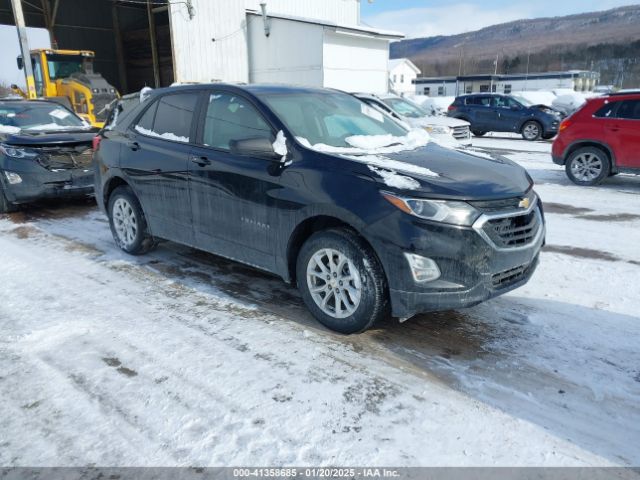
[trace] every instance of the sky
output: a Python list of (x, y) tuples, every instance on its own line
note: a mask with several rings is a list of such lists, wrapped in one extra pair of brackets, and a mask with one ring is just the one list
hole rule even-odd
[(559, 16), (595, 11), (605, 10), (625, 5), (636, 4), (640, 1), (610, 0), (599, 0), (595, 2), (580, 0), (485, 0), (479, 1), (431, 0), (361, 0), (361, 11), (362, 21), (368, 25), (380, 28), (402, 32), (409, 38), (440, 35), (450, 35), (477, 30), (488, 26), (520, 19)]
[[(23, 87), (25, 84), (24, 72), (17, 68), (16, 59), (20, 54), (17, 32), (16, 28), (13, 26), (0, 25), (0, 46), (1, 44), (0, 53), (0, 83), (4, 84), (8, 86), (13, 83)], [(28, 28), (27, 33), (30, 49), (43, 48), (49, 48), (50, 44), (49, 35), (45, 29), (35, 28)]]

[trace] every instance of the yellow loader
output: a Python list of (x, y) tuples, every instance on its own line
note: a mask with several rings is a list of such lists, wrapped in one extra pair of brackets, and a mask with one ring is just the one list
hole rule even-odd
[[(118, 91), (99, 74), (94, 72), (93, 68), (94, 52), (85, 50), (65, 50), (39, 49), (30, 51), (30, 56), (33, 68), (33, 79), (35, 83), (35, 98), (43, 98), (59, 102), (75, 112), (93, 126), (103, 127), (108, 113), (109, 107), (113, 101), (119, 98)], [(16, 86), (12, 85), (13, 91), (28, 99), (34, 98), (33, 92), (29, 95)], [(17, 62), (20, 69), (24, 69), (24, 59), (19, 55)]]

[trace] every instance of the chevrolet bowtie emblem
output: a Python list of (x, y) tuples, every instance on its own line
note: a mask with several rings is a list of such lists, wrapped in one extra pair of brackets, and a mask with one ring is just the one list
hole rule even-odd
[(528, 198), (524, 198), (519, 202), (518, 207), (521, 208), (525, 209), (529, 208), (530, 204), (530, 200)]

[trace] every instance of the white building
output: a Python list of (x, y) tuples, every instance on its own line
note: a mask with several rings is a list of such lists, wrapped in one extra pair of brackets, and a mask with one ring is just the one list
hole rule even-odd
[(415, 93), (415, 86), (413, 82), (421, 72), (415, 64), (406, 58), (391, 59), (388, 64), (390, 87), (395, 93), (402, 95), (408, 93)]
[(580, 92), (590, 92), (598, 85), (600, 76), (597, 72), (577, 70), (570, 71), (522, 74), (474, 75), (443, 77), (426, 77), (414, 79), (415, 94), (434, 96), (453, 96), (472, 93), (492, 92), (509, 94), (524, 91), (552, 90), (561, 89), (569, 89)]
[(402, 34), (366, 27), (360, 24), (360, 0), (269, 0), (265, 2), (265, 17), (259, 0), (191, 0), (170, 3), (170, 21), (175, 81), (181, 82), (208, 82), (212, 81), (293, 83), (355, 91), (387, 92), (388, 88), (387, 63), (390, 40), (402, 38)]

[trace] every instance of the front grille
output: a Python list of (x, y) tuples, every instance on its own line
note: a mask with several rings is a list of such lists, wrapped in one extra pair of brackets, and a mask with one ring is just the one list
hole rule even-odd
[(85, 169), (91, 167), (93, 152), (91, 148), (83, 147), (76, 149), (71, 148), (48, 152), (44, 152), (39, 155), (37, 159), (40, 165), (50, 170)]
[(462, 140), (469, 139), (470, 137), (470, 131), (469, 126), (465, 125), (466, 126), (453, 127), (453, 135), (455, 139)]
[(499, 218), (490, 219), (483, 225), (483, 230), (495, 245), (501, 248), (512, 248), (525, 246), (533, 242), (541, 226), (537, 207), (527, 213), (521, 215)]
[(526, 264), (492, 275), (492, 284), (495, 289), (505, 288), (513, 284), (518, 282), (527, 276), (530, 270), (532, 264)]
[(479, 201), (470, 201), (469, 203), (475, 208), (481, 212), (490, 214), (498, 212), (505, 213), (509, 213), (517, 211), (521, 209), (521, 203), (525, 197), (531, 206), (536, 200), (535, 192), (531, 191), (524, 197), (515, 197), (497, 200)]

